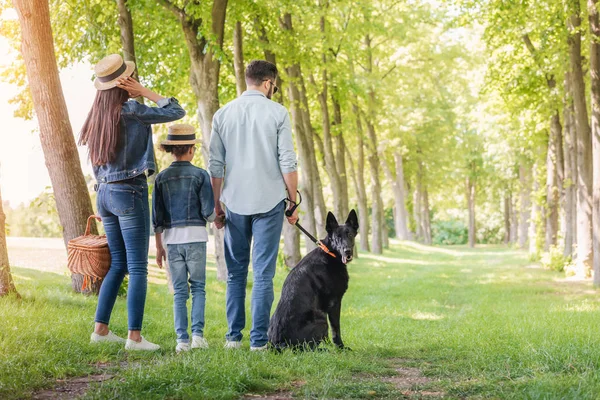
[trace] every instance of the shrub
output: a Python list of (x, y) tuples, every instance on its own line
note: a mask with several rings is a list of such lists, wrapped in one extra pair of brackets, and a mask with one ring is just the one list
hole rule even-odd
[(445, 220), (432, 222), (432, 239), (434, 244), (441, 245), (447, 245), (466, 244), (468, 239), (468, 228), (461, 220), (455, 219), (450, 220)]
[(557, 245), (551, 246), (549, 251), (542, 253), (541, 258), (541, 262), (543, 267), (547, 269), (553, 270), (559, 272), (565, 271), (565, 266), (569, 265), (571, 261), (571, 257), (565, 257), (562, 251)]

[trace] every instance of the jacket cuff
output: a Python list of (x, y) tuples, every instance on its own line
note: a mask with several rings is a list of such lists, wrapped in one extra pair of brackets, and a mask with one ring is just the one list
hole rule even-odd
[(168, 97), (170, 98), (163, 98), (159, 100), (156, 104), (161, 108), (166, 106), (172, 103), (173, 102), (178, 103), (178, 101), (177, 99), (173, 97)]
[(213, 211), (211, 215), (207, 217), (206, 218), (207, 222), (214, 222), (214, 221), (216, 218), (216, 213)]

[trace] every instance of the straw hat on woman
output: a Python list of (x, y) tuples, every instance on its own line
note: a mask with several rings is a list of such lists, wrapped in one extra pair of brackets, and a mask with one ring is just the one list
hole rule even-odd
[[(101, 286), (95, 318), (95, 328), (91, 336), (91, 343), (119, 342), (124, 343), (127, 350), (159, 350), (159, 346), (146, 340), (141, 334), (147, 287), (149, 235), (150, 230), (147, 177), (156, 171), (151, 125), (174, 121), (183, 117), (185, 112), (174, 98), (165, 98), (149, 90), (131, 77), (135, 67), (134, 62), (125, 62), (119, 54), (112, 54), (99, 61), (94, 68), (96, 77), (94, 84), (97, 90), (95, 100), (82, 129), (79, 141), (79, 145), (87, 145), (97, 184), (97, 208), (104, 225), (111, 255), (111, 266)], [(127, 272), (130, 275), (127, 297), (128, 323), (128, 339), (123, 339), (109, 330), (109, 322), (119, 289)], [(150, 107), (130, 99), (141, 96), (155, 102), (159, 107)]]

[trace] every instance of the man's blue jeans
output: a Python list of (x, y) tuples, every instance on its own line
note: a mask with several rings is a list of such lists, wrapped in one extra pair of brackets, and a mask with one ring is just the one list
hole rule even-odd
[[(174, 289), (174, 320), (178, 343), (189, 343), (188, 324), (188, 315), (186, 303), (189, 297), (190, 289), (192, 294), (191, 329), (193, 336), (203, 336), (205, 316), (205, 301), (206, 295), (205, 290), (206, 272), (206, 242), (200, 242), (184, 244), (168, 244), (168, 262)], [(188, 287), (188, 275), (189, 277), (189, 290)]]
[(126, 273), (130, 275), (127, 297), (128, 321), (128, 330), (141, 331), (143, 318), (147, 287), (149, 234), (150, 230), (148, 195), (148, 188), (145, 177), (136, 179), (133, 183), (100, 184), (97, 199), (98, 212), (102, 219), (106, 234), (111, 256), (111, 266), (102, 284), (99, 294), (95, 322), (108, 324), (116, 299), (118, 292)]
[(283, 201), (266, 213), (251, 215), (239, 215), (227, 210), (225, 230), (225, 258), (228, 271), (226, 301), (226, 308), (228, 324), (228, 332), (225, 338), (229, 341), (242, 341), (242, 331), (245, 326), (245, 297), (252, 238), (254, 242), (252, 249), (253, 273), (253, 282), (251, 306), (252, 320), (252, 327), (250, 333), (250, 346), (259, 347), (265, 345), (268, 340), (267, 334), (272, 304), (274, 299), (273, 284), (284, 214), (285, 206)]

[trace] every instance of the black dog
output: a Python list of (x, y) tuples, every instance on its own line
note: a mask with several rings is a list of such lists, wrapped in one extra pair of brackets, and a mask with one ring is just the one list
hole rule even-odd
[(271, 319), (268, 334), (270, 346), (279, 350), (287, 347), (316, 349), (320, 343), (328, 337), (328, 329), (327, 316), (331, 324), (333, 343), (339, 348), (345, 348), (340, 333), (340, 315), (342, 298), (348, 287), (349, 277), (346, 264), (352, 260), (355, 239), (359, 226), (356, 212), (352, 209), (345, 224), (340, 226), (332, 213), (328, 213), (326, 224), (327, 238), (322, 241), (329, 250), (329, 254), (321, 248), (314, 249), (291, 270), (283, 285), (281, 298)]

